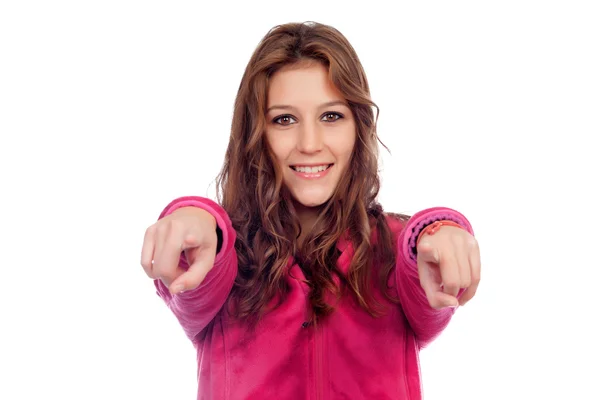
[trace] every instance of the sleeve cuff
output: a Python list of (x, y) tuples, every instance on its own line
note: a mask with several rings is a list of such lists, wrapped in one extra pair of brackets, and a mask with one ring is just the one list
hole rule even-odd
[(215, 259), (215, 266), (220, 264), (223, 257), (227, 252), (227, 251), (232, 249), (235, 243), (235, 232), (232, 227), (232, 224), (227, 214), (223, 208), (215, 202), (207, 198), (194, 196), (186, 196), (175, 199), (167, 205), (160, 215), (159, 219), (171, 214), (178, 209), (185, 207), (196, 207), (204, 210), (210, 213), (215, 218), (218, 227), (221, 231), (222, 235), (222, 242), (220, 246), (220, 249)]
[(424, 210), (414, 215), (408, 222), (404, 230), (404, 234), (402, 235), (401, 252), (406, 262), (412, 264), (416, 264), (417, 260), (417, 239), (422, 230), (432, 223), (441, 220), (447, 220), (455, 222), (462, 226), (468, 232), (473, 235), (473, 230), (469, 222), (466, 217), (457, 211), (449, 208), (439, 207)]

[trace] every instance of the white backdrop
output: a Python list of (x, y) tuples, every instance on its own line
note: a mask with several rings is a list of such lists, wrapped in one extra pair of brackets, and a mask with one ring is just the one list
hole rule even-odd
[(471, 220), (482, 249), (483, 278), (478, 295), (458, 313), (446, 332), (421, 354), (425, 399), (600, 399), (597, 384), (599, 348), (597, 339), (600, 219), (598, 213), (600, 106), (600, 14), (593, 1), (454, 1), (402, 2), (393, 6), (378, 2), (257, 2), (212, 4), (123, 0), (96, 2), (70, 1), (5, 1), (0, 7), (1, 260), (0, 399), (194, 399), (196, 392), (196, 353), (138, 263), (143, 234), (169, 200), (182, 195), (215, 195), (213, 181), (226, 148), (234, 98), (244, 67), (259, 40), (274, 24), (311, 20), (332, 24), (353, 43), (369, 76), (373, 98), (381, 109), (379, 133), (393, 153), (384, 155), (381, 200), (387, 210), (410, 213), (436, 205), (456, 208)]

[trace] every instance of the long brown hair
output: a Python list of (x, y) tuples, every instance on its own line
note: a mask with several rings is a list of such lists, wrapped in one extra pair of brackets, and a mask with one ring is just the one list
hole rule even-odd
[[(341, 293), (334, 281), (334, 275), (339, 278), (345, 291), (350, 290), (358, 304), (375, 317), (383, 311), (373, 295), (373, 279), (378, 280), (382, 293), (391, 300), (387, 283), (395, 262), (391, 232), (381, 206), (376, 200), (380, 185), (378, 173), (378, 139), (376, 125), (379, 109), (371, 99), (366, 75), (355, 51), (345, 37), (333, 27), (312, 23), (293, 23), (276, 26), (262, 39), (248, 63), (236, 97), (230, 139), (223, 166), (217, 180), (219, 201), (229, 215), (237, 234), (238, 275), (231, 295), (234, 313), (239, 318), (258, 319), (274, 301), (282, 302), (289, 289), (285, 280), (290, 257), (295, 257), (303, 271), (310, 289), (310, 300), (313, 321), (332, 312), (333, 306), (325, 300), (326, 290), (339, 297)], [(332, 197), (320, 210), (315, 228), (308, 233), (301, 250), (297, 246), (300, 226), (289, 191), (283, 185), (282, 174), (267, 143), (265, 136), (267, 98), (269, 78), (282, 67), (306, 61), (321, 63), (327, 67), (331, 81), (345, 98), (355, 119), (357, 139), (348, 170), (342, 177)], [(336, 245), (344, 235), (355, 250), (348, 273), (345, 277), (335, 264), (339, 254)], [(372, 228), (377, 230), (377, 244), (373, 247), (371, 239)], [(380, 266), (375, 274), (373, 265)]]

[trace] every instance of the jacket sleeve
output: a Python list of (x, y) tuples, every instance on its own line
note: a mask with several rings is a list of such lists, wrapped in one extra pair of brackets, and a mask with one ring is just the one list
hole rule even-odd
[[(233, 286), (237, 271), (237, 257), (234, 246), (237, 237), (227, 213), (216, 203), (206, 198), (189, 196), (176, 199), (169, 204), (160, 215), (160, 219), (170, 214), (181, 207), (194, 206), (208, 211), (216, 220), (218, 228), (221, 232), (220, 247), (216, 256), (213, 268), (209, 271), (204, 280), (197, 288), (173, 296), (161, 280), (154, 280), (158, 296), (162, 298), (180, 323), (186, 335), (190, 340), (194, 340), (197, 336), (213, 319), (221, 309), (228, 297)], [(180, 267), (185, 269), (189, 267), (183, 252), (180, 258)]]
[[(407, 320), (416, 338), (419, 347), (423, 348), (433, 341), (448, 325), (455, 309), (449, 308), (437, 310), (430, 306), (424, 290), (421, 286), (418, 273), (416, 241), (420, 232), (431, 223), (441, 220), (450, 220), (459, 224), (473, 235), (472, 227), (469, 222), (463, 215), (456, 211), (448, 208), (437, 207), (424, 210), (412, 216), (401, 231), (398, 237), (398, 245), (396, 272), (396, 284), (401, 305)], [(458, 293), (460, 297), (464, 290)]]

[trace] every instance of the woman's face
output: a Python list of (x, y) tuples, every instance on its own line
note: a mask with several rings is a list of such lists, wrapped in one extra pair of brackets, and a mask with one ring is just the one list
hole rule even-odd
[(342, 175), (349, 166), (350, 160), (356, 140), (356, 131), (355, 122), (351, 111), (343, 97), (329, 80), (327, 68), (319, 63), (290, 66), (282, 69), (271, 76), (268, 93), (266, 138), (276, 157), (276, 161), (282, 170), (284, 183), (292, 195), (295, 201), (306, 207), (317, 207), (327, 202), (331, 197)]

